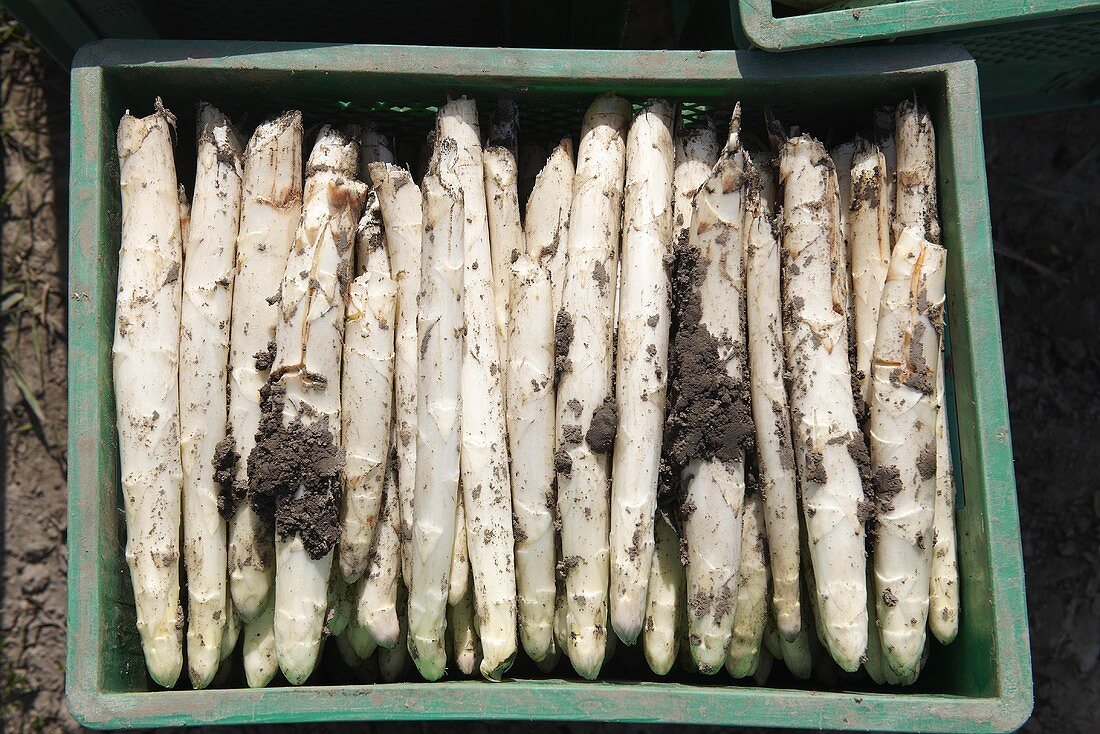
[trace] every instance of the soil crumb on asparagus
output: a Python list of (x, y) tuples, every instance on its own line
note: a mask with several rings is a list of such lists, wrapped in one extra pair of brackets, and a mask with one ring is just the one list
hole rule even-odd
[(240, 460), (240, 455), (235, 449), (235, 438), (227, 432), (227, 436), (217, 444), (212, 459), (214, 470), (214, 480), (220, 488), (217, 501), (220, 515), (227, 520), (231, 519), (240, 503), (247, 497), (247, 485), (235, 481), (237, 467)]
[(613, 448), (618, 426), (618, 415), (614, 397), (609, 394), (604, 400), (600, 407), (594, 411), (591, 423), (585, 438), (591, 449), (597, 454), (610, 454)]
[(574, 329), (572, 318), (563, 308), (557, 313), (555, 325), (555, 336), (554, 385), (557, 386), (562, 376), (571, 369), (571, 363), (567, 356), (574, 336)]

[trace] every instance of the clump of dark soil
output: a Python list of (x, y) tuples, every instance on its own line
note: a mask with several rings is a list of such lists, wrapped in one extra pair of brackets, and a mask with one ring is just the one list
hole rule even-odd
[(320, 559), (332, 550), (339, 536), (340, 473), (344, 465), (344, 451), (335, 442), (326, 415), (306, 426), (300, 419), (284, 426), (282, 413), (286, 398), (285, 386), (273, 379), (261, 389), (261, 421), (256, 444), (248, 458), (249, 493), (252, 503), (270, 517), (273, 512), (276, 531), (281, 538), (298, 534), (311, 558)]
[(254, 356), (256, 369), (260, 371), (270, 371), (276, 357), (277, 346), (275, 341), (269, 341), (265, 351), (257, 352)]
[(693, 459), (732, 461), (753, 450), (754, 429), (746, 386), (730, 377), (720, 354), (728, 351), (701, 321), (702, 313), (698, 286), (704, 276), (707, 264), (694, 248), (682, 247), (675, 254), (671, 275), (672, 289), (677, 296), (674, 305), (674, 329), (670, 361), (673, 366), (669, 390), (669, 412), (665, 427), (666, 454), (671, 470), (675, 473)]
[(610, 454), (613, 449), (618, 426), (618, 415), (614, 397), (608, 394), (600, 406), (594, 411), (592, 420), (585, 436), (585, 440), (593, 451), (598, 454)]
[(563, 448), (558, 448), (555, 452), (554, 456), (555, 468), (556, 473), (566, 476), (567, 478), (572, 476), (572, 459), (568, 452)]
[(850, 456), (856, 464), (861, 479), (866, 490), (872, 478), (872, 472), (870, 456), (865, 436), (862, 432), (857, 431), (849, 435), (847, 443), (848, 452)]
[(232, 435), (228, 435), (216, 445), (214, 454), (212, 459), (215, 472), (214, 479), (221, 489), (218, 498), (218, 504), (219, 512), (223, 518), (230, 519), (239, 505), (247, 496), (247, 485), (237, 483), (236, 478), (237, 467), (240, 460), (240, 456), (236, 449), (235, 441)]
[(571, 361), (567, 358), (574, 335), (574, 326), (570, 314), (561, 308), (556, 316), (555, 333), (554, 386), (560, 383), (561, 377), (571, 369)]
[(878, 512), (887, 512), (893, 508), (892, 499), (903, 489), (899, 469), (895, 466), (880, 466), (873, 471), (872, 482), (874, 501)]
[(823, 454), (819, 451), (807, 451), (805, 454), (805, 466), (806, 478), (811, 481), (822, 485), (828, 481), (828, 476), (823, 461)]

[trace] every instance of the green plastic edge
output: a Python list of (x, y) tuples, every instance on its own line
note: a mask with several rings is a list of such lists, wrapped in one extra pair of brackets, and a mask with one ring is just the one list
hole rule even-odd
[(982, 2), (951, 0), (908, 0), (852, 10), (848, 9), (775, 17), (771, 0), (729, 0), (733, 10), (739, 17), (745, 35), (754, 47), (770, 51), (788, 51), (945, 31), (1004, 23), (1051, 18), (1062, 14), (1083, 12), (1100, 9), (1098, 0), (986, 0)]
[[(85, 725), (101, 728), (197, 724), (364, 720), (529, 719), (707, 723), (900, 730), (1011, 731), (1027, 720), (1033, 703), (1022, 564), (998, 320), (975, 67), (960, 49), (948, 47), (834, 50), (778, 57), (755, 53), (529, 51), (404, 47), (321, 47), (299, 44), (101, 42), (80, 52), (72, 78), (72, 146), (70, 208), (70, 492), (67, 693), (72, 714)], [(113, 314), (113, 285), (96, 274), (105, 250), (108, 166), (113, 157), (113, 121), (105, 119), (104, 67), (113, 73), (151, 64), (172, 68), (356, 70), (453, 79), (468, 74), (498, 74), (504, 81), (567, 79), (612, 87), (630, 82), (712, 83), (746, 76), (796, 78), (906, 73), (943, 75), (947, 122), (941, 142), (941, 190), (963, 216), (946, 224), (946, 240), (967, 242), (965, 259), (953, 249), (951, 269), (962, 284), (950, 289), (951, 334), (967, 343), (954, 367), (970, 388), (957, 390), (956, 399), (973, 401), (974, 425), (960, 427), (964, 485), (985, 484), (983, 512), (991, 540), (981, 560), (989, 565), (997, 670), (997, 696), (984, 698), (938, 695), (836, 693), (652, 683), (579, 683), (568, 681), (516, 681), (497, 686), (476, 682), (202, 692), (104, 693), (99, 678), (101, 638), (118, 631), (104, 629), (100, 611), (102, 553), (120, 550), (99, 548), (103, 512), (115, 512), (116, 448), (104, 429), (113, 410), (109, 349), (98, 340), (95, 324)], [(982, 356), (982, 365), (958, 361), (963, 351)]]

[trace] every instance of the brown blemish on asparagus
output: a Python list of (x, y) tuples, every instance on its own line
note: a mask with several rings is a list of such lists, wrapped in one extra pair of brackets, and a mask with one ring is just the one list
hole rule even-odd
[(936, 448), (934, 443), (929, 443), (922, 448), (918, 456), (916, 465), (920, 476), (922, 480), (927, 480), (931, 479), (935, 476), (937, 463), (936, 460)]
[(559, 447), (555, 452), (554, 459), (556, 472), (567, 477), (572, 477), (572, 459), (568, 452), (563, 448)]
[(605, 294), (610, 283), (610, 279), (603, 262), (597, 262), (593, 269), (592, 276), (600, 291), (601, 295)]
[(574, 424), (568, 424), (563, 426), (562, 431), (564, 444), (565, 443), (576, 445), (581, 443), (584, 437), (581, 426)]

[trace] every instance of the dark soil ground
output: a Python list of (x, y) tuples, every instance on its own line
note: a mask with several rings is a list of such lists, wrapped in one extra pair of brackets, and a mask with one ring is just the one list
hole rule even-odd
[[(988, 121), (984, 127), (1001, 314), (1026, 573), (1035, 686), (1035, 712), (1025, 730), (1050, 733), (1092, 731), (1100, 704), (1100, 478), (1100, 341), (1100, 107)], [(66, 549), (66, 293), (68, 109), (67, 76), (29, 42), (18, 27), (0, 18), (3, 182), (0, 209), (3, 263), (3, 481), (0, 498), (0, 732), (68, 732), (80, 730), (68, 715), (63, 700)], [(654, 731), (647, 726), (590, 726), (470, 723), (447, 730), (502, 734), (613, 731), (628, 733)], [(655, 29), (668, 22), (667, 3), (646, 2), (656, 16), (631, 15), (630, 39), (634, 46), (661, 47), (670, 39)], [(355, 727), (362, 731), (418, 732), (430, 730), (426, 724)]]

